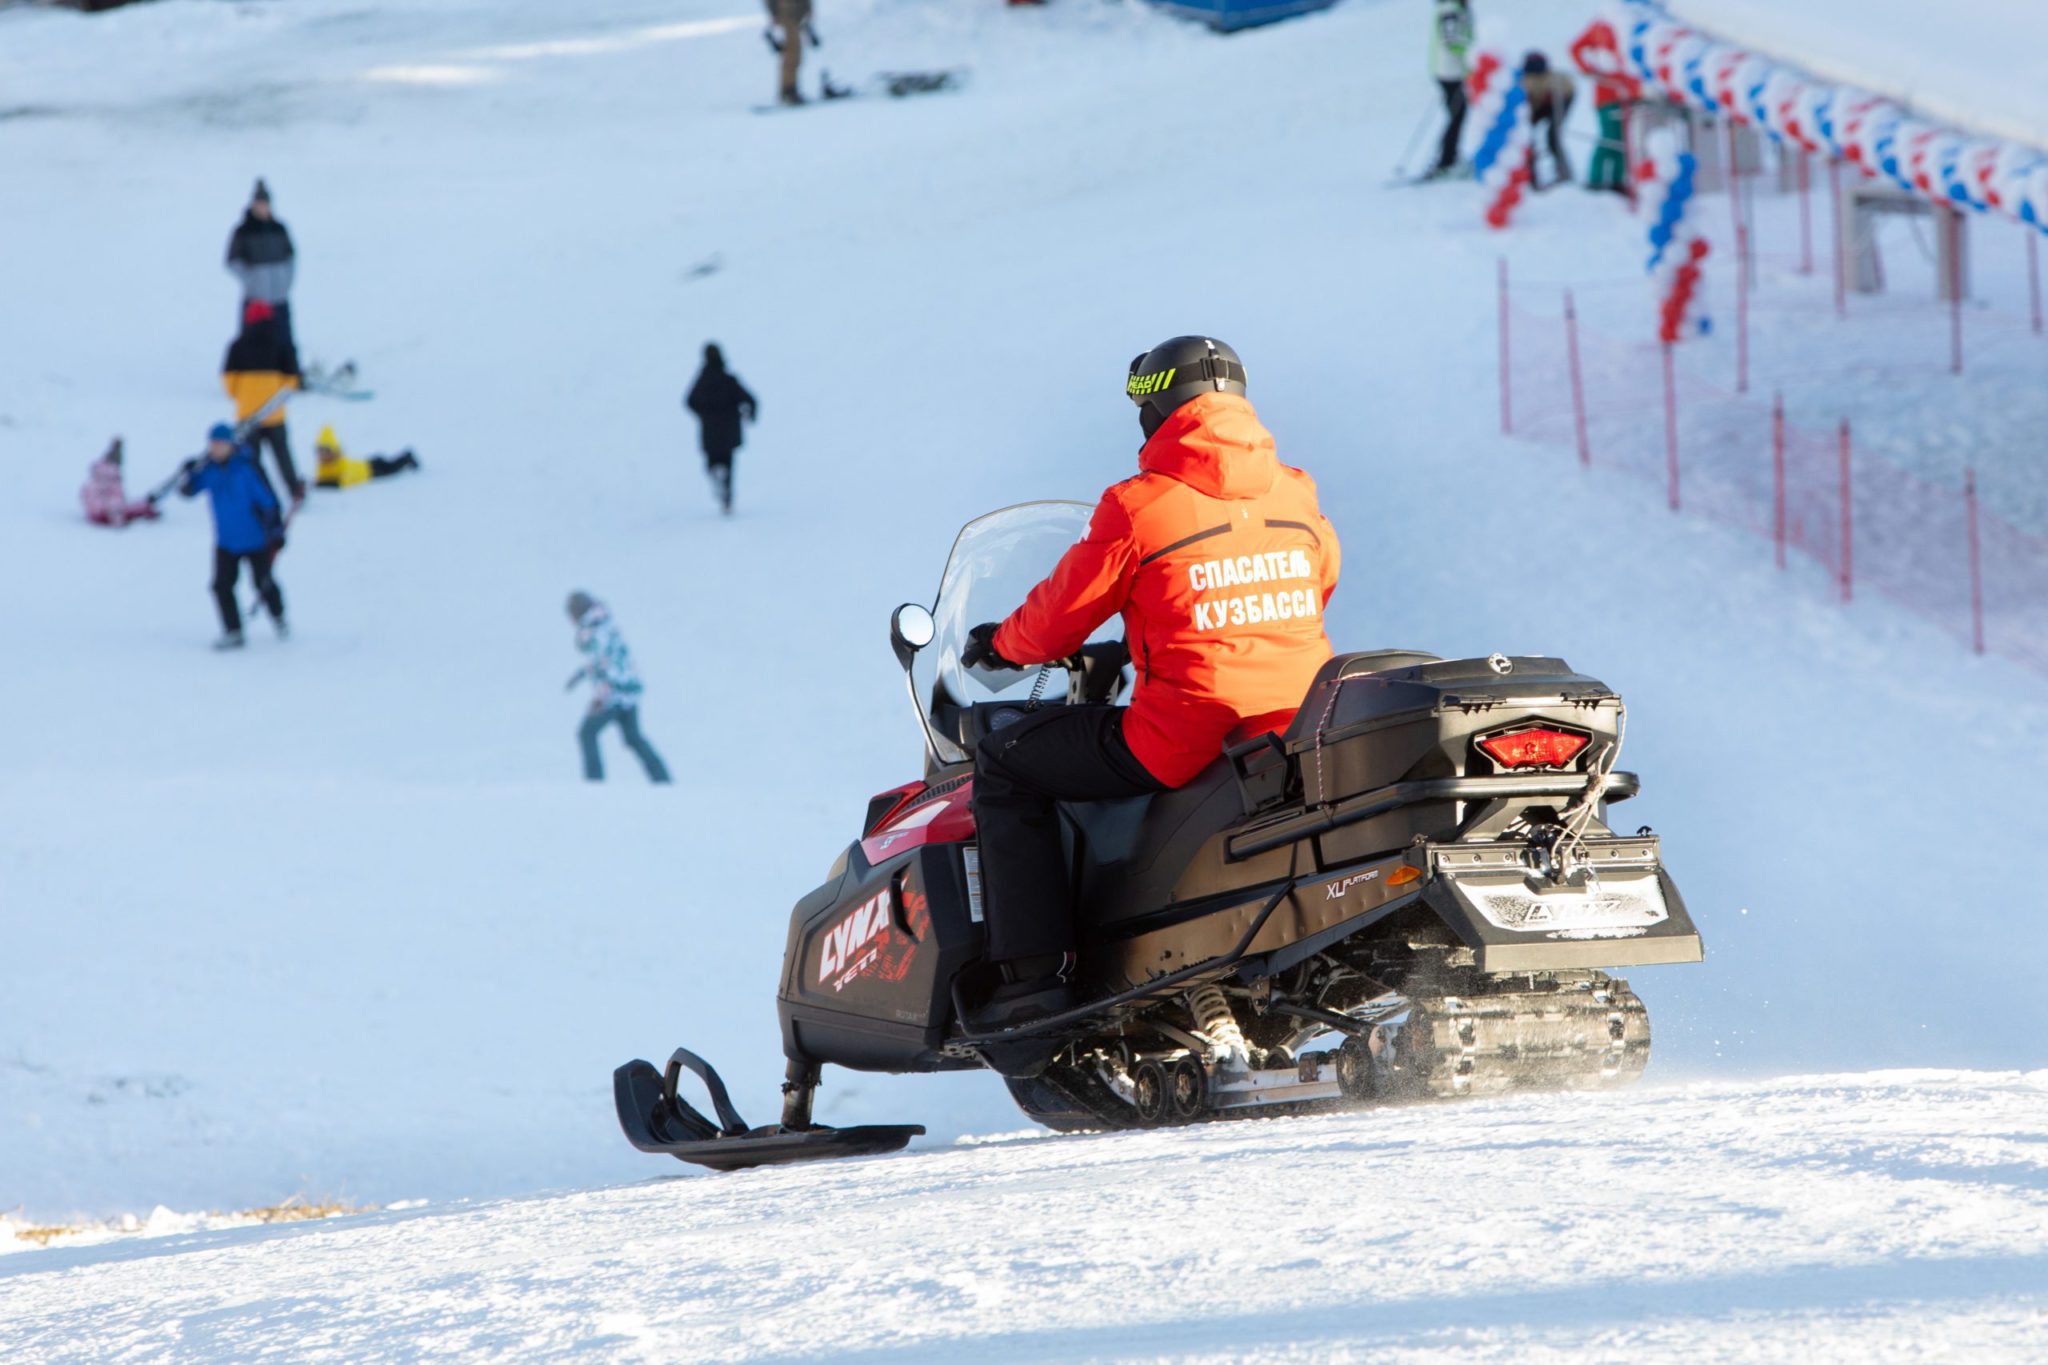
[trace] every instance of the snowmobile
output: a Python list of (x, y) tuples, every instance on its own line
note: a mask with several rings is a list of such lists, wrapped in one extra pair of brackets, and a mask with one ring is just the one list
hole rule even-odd
[[(1150, 797), (1061, 807), (1081, 926), (1076, 1008), (1007, 1029), (979, 1033), (962, 1021), (994, 977), (983, 957), (982, 886), (970, 800), (978, 741), (1041, 705), (1115, 702), (1130, 681), (1114, 620), (1072, 658), (1037, 670), (966, 669), (959, 657), (973, 626), (1011, 611), (1087, 527), (1089, 505), (1038, 501), (991, 512), (959, 531), (932, 607), (899, 606), (889, 630), (925, 740), (924, 776), (871, 798), (859, 834), (792, 912), (777, 1004), (787, 1068), (781, 1122), (756, 1129), (739, 1117), (716, 1070), (684, 1048), (661, 1069), (635, 1059), (613, 1075), (618, 1120), (634, 1147), (716, 1169), (894, 1151), (925, 1130), (915, 1125), (821, 1126), (811, 1116), (822, 1065), (900, 1073), (987, 1067), (1002, 1075), (1023, 1112), (1053, 1130), (1111, 1130), (1529, 1090), (1599, 1090), (1629, 1085), (1647, 1065), (1651, 1035), (1643, 1001), (1609, 969), (1700, 961), (1703, 946), (1648, 828), (1617, 832), (1609, 808), (1640, 790), (1637, 776), (1617, 769), (1627, 711), (1613, 689), (1546, 656), (1448, 660), (1404, 649), (1338, 654), (1322, 667), (1289, 729), (1230, 749), (1188, 785)], [(685, 1071), (706, 1085), (715, 1119), (678, 1093)]]

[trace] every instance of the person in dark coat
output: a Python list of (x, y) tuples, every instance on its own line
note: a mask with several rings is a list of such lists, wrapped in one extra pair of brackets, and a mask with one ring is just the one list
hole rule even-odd
[(742, 423), (755, 421), (758, 409), (755, 398), (736, 377), (727, 371), (721, 349), (713, 342), (705, 346), (702, 367), (683, 403), (699, 419), (701, 445), (712, 482), (725, 514), (731, 513), (733, 496), (733, 455), (743, 442)]
[[(304, 387), (295, 348), (270, 304), (254, 299), (245, 306), (243, 329), (225, 353), (222, 370), (224, 388), (235, 404), (237, 420), (248, 422), (282, 391)], [(270, 410), (252, 434), (252, 457), (267, 443), (284, 483), (295, 503), (303, 500), (306, 487), (297, 472), (289, 446), (285, 406), (281, 401)]]
[(263, 180), (258, 179), (244, 216), (231, 235), (226, 254), (226, 267), (242, 285), (242, 299), (238, 314), (246, 311), (247, 303), (258, 300), (270, 305), (288, 339), (291, 335), (289, 295), (295, 276), (295, 249), (285, 225), (274, 217), (269, 192)]
[[(1531, 145), (1528, 155), (1531, 188), (1539, 190), (1572, 180), (1574, 174), (1562, 141), (1562, 130), (1575, 98), (1575, 83), (1568, 73), (1552, 70), (1547, 56), (1538, 50), (1525, 55), (1520, 81), (1527, 97), (1531, 123)], [(1553, 178), (1546, 182), (1537, 175), (1537, 132), (1540, 128), (1545, 132), (1540, 146), (1547, 147), (1553, 163)]]
[(272, 574), (273, 563), (285, 540), (279, 502), (248, 448), (238, 443), (232, 426), (220, 422), (209, 431), (206, 458), (187, 460), (178, 491), (190, 499), (203, 491), (209, 495), (215, 532), (214, 571), (211, 586), (224, 631), (214, 648), (223, 650), (243, 647), (242, 619), (234, 594), (242, 561), (249, 562), (257, 589), (281, 639), (288, 637), (282, 593)]

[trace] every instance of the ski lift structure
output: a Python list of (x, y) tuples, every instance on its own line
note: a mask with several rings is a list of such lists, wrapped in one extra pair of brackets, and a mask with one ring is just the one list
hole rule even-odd
[(1154, 7), (1178, 17), (1202, 23), (1218, 32), (1228, 33), (1264, 25), (1308, 13), (1330, 8), (1337, 0), (1148, 0)]

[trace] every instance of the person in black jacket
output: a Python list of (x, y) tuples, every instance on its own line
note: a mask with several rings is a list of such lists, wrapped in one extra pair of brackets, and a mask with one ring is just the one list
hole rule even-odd
[[(248, 422), (282, 391), (304, 387), (295, 348), (270, 305), (254, 299), (245, 307), (244, 328), (227, 350), (222, 367), (224, 389), (235, 402), (237, 420)], [(271, 409), (250, 436), (251, 458), (267, 444), (295, 505), (304, 499), (305, 487), (296, 470), (288, 442), (285, 408), (281, 403)]]
[(288, 339), (292, 335), (288, 296), (295, 277), (295, 249), (285, 225), (273, 216), (269, 190), (259, 177), (244, 217), (232, 234), (226, 253), (226, 266), (242, 285), (242, 301), (237, 317), (246, 312), (248, 302), (260, 301), (270, 305)]
[(755, 398), (726, 367), (719, 345), (712, 343), (705, 345), (703, 366), (683, 402), (700, 422), (700, 437), (707, 468), (724, 513), (731, 514), (733, 494), (733, 455), (743, 442), (742, 422), (754, 422), (758, 411)]

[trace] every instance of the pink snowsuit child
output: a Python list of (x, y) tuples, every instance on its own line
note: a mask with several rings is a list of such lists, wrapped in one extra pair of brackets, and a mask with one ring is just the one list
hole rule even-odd
[(103, 456), (90, 467), (88, 480), (79, 493), (87, 520), (95, 524), (120, 528), (132, 520), (155, 519), (159, 514), (155, 505), (147, 500), (128, 501), (125, 493), (122, 470), (122, 444), (118, 436)]

